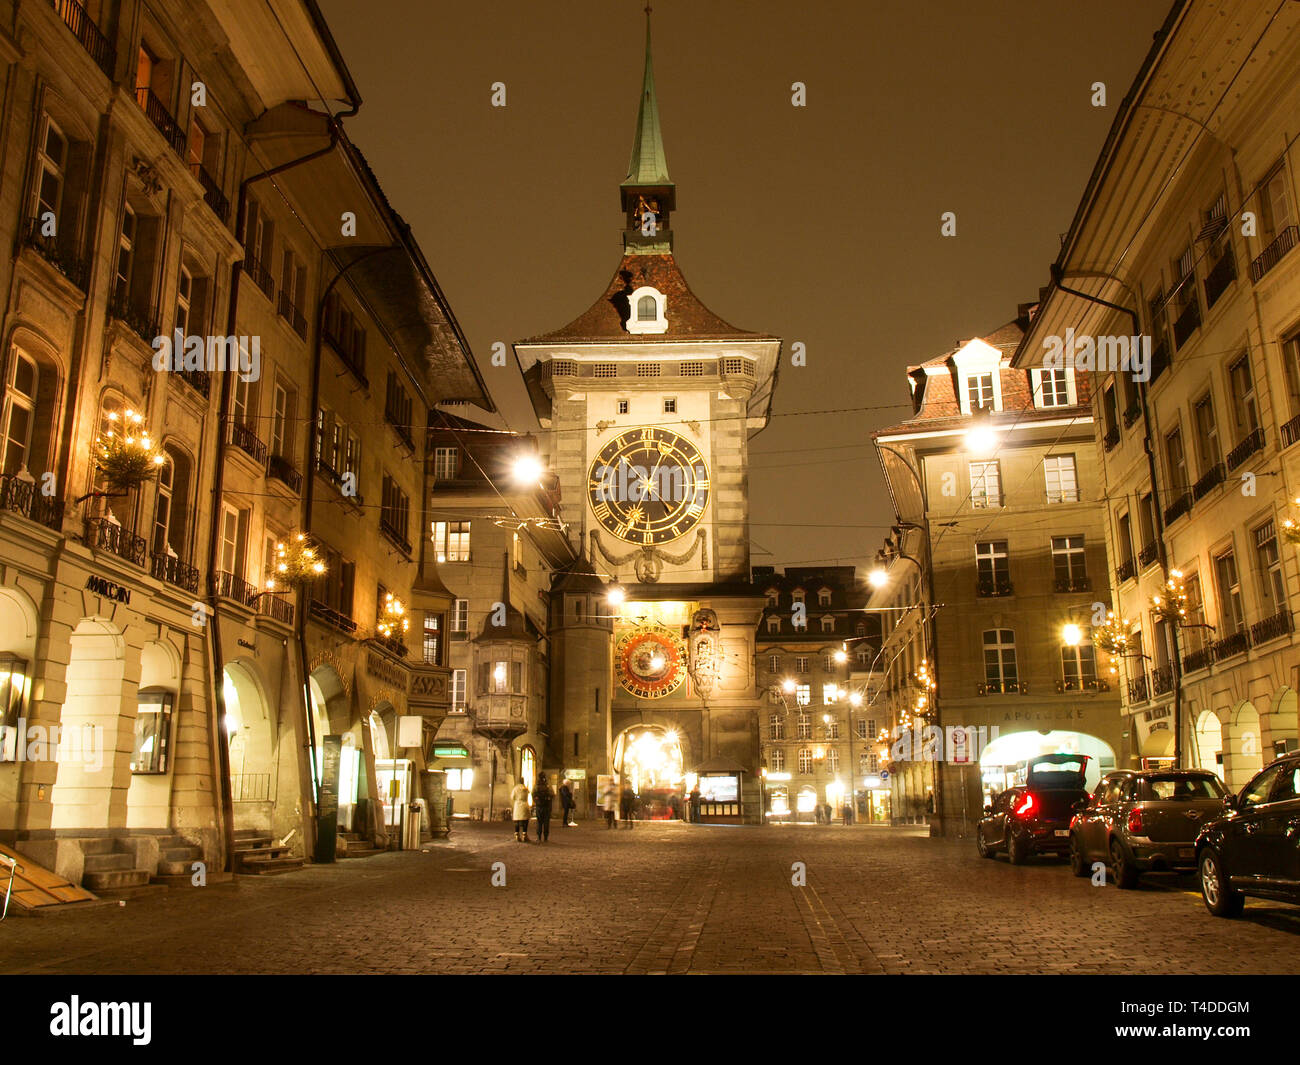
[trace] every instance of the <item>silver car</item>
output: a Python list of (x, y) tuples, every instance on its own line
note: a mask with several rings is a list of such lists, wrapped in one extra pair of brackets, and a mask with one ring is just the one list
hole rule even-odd
[(1225, 787), (1214, 773), (1202, 770), (1126, 770), (1107, 773), (1088, 802), (1079, 804), (1070, 826), (1069, 853), (1071, 869), (1077, 877), (1089, 876), (1096, 861), (1109, 864), (1118, 887), (1125, 889), (1136, 887), (1140, 873), (1147, 871), (1190, 871), (1196, 868), (1195, 840), (1202, 827), (1224, 813)]

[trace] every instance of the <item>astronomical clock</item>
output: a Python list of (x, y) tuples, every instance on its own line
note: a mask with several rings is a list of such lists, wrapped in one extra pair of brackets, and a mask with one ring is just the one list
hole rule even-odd
[(615, 673), (622, 688), (638, 698), (649, 699), (663, 698), (677, 691), (685, 681), (688, 669), (687, 650), (679, 630), (657, 625), (643, 625), (628, 630), (618, 640), (615, 653)]

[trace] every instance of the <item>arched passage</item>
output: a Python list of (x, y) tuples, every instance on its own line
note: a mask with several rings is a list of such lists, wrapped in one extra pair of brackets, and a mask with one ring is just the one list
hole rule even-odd
[(1024, 731), (1001, 734), (987, 745), (980, 757), (985, 800), (1009, 787), (1022, 783), (1028, 760), (1046, 754), (1080, 754), (1089, 756), (1085, 774), (1085, 786), (1094, 791), (1103, 774), (1115, 768), (1115, 753), (1107, 743), (1089, 734), (1062, 730), (1053, 730), (1048, 732)]
[(341, 745), (338, 770), (338, 831), (352, 831), (362, 775), (362, 740), (359, 726), (352, 729), (351, 710), (348, 694), (338, 674), (331, 665), (322, 665), (313, 670), (309, 679), (316, 746), (315, 753), (317, 774), (323, 773), (326, 736), (339, 736)]
[(137, 692), (131, 761), (131, 776), (128, 794), (128, 828), (167, 828), (170, 824), (170, 803), (172, 772), (172, 755), (181, 667), (180, 657), (175, 648), (165, 642), (153, 641), (142, 647), (140, 680)]
[[(30, 598), (18, 588), (0, 586), (0, 762), (12, 762), (16, 759), (21, 727), (32, 718), (31, 694), (33, 672), (38, 664), (35, 655), (38, 624), (37, 608)], [(14, 828), (17, 824), (20, 766), (11, 765), (0, 770), (0, 828)]]
[(621, 732), (614, 743), (614, 768), (620, 779), (629, 782), (640, 800), (641, 817), (645, 819), (673, 819), (684, 798), (683, 791), (686, 781), (684, 752), (681, 738), (677, 730), (658, 725), (635, 725)]
[(1199, 768), (1214, 772), (1222, 778), (1224, 774), (1222, 754), (1223, 750), (1223, 728), (1218, 716), (1207, 709), (1199, 715), (1195, 724), (1195, 739), (1196, 763)]
[(1251, 701), (1244, 701), (1232, 712), (1224, 729), (1224, 783), (1234, 792), (1243, 787), (1264, 764), (1263, 743), (1259, 713)]
[(1298, 745), (1297, 720), (1297, 708), (1298, 702), (1296, 690), (1284, 686), (1279, 690), (1271, 712), (1268, 717), (1270, 750), (1271, 756), (1276, 756), (1296, 750)]
[(223, 670), (223, 695), (226, 713), (226, 734), (230, 749), (231, 790), (236, 828), (271, 831), (272, 827), (272, 809), (276, 794), (277, 772), (276, 731), (256, 668), (250, 663), (239, 660), (226, 664)]
[(76, 627), (70, 637), (71, 651), (67, 674), (67, 690), (60, 721), (57, 776), (51, 795), (53, 828), (95, 828), (122, 827), (126, 821), (130, 768), (126, 751), (118, 751), (118, 726), (122, 715), (125, 668), (125, 642), (120, 631), (106, 619), (85, 618)]

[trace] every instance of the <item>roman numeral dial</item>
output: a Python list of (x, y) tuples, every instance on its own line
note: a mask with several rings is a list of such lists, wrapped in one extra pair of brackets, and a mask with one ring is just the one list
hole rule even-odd
[(689, 440), (670, 430), (656, 427), (631, 428), (608, 442), (596, 455), (588, 474), (589, 503), (594, 517), (609, 533), (626, 542), (644, 546), (668, 542), (690, 533), (705, 515), (711, 490), (710, 473), (698, 448)]

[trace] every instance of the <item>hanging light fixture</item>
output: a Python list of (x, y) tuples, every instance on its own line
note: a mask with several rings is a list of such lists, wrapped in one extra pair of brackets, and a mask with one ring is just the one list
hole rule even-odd
[(155, 475), (167, 460), (164, 452), (154, 444), (144, 424), (143, 415), (129, 408), (121, 412), (113, 411), (105, 415), (105, 425), (96, 442), (96, 465), (103, 473), (111, 489), (125, 492), (137, 487)]

